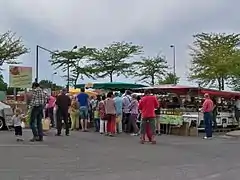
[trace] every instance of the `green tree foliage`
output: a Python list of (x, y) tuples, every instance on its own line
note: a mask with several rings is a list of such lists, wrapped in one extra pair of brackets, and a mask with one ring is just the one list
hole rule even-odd
[(0, 74), (0, 91), (7, 91), (8, 86), (7, 83), (4, 82), (4, 79), (2, 74)]
[(18, 57), (26, 53), (28, 53), (28, 49), (23, 45), (22, 40), (21, 38), (16, 38), (15, 36), (16, 34), (10, 31), (7, 32), (3, 34), (0, 34), (0, 65), (1, 67), (4, 63), (11, 64), (16, 64), (18, 63), (16, 60)]
[(230, 76), (235, 76), (236, 72), (237, 72), (236, 67), (240, 67), (238, 62), (236, 60), (239, 53), (236, 47), (240, 41), (240, 34), (224, 34), (209, 33), (211, 34), (205, 33), (201, 33), (193, 36), (194, 40), (192, 47), (190, 47), (191, 51), (190, 55), (192, 58), (190, 72), (190, 80), (195, 80), (200, 83), (204, 86), (217, 84), (219, 89), (224, 89), (224, 85), (226, 80), (228, 80)]
[(54, 91), (61, 90), (63, 87), (56, 84), (51, 81), (47, 80), (41, 80), (39, 83), (41, 87), (46, 89), (51, 88), (53, 92)]
[(141, 61), (133, 63), (135, 71), (132, 72), (132, 75), (140, 78), (140, 81), (142, 81), (150, 85), (155, 85), (156, 81), (156, 79), (162, 79), (167, 72), (168, 66), (166, 61), (164, 57), (157, 55), (159, 56), (153, 57), (143, 57)]
[(127, 75), (131, 69), (132, 65), (132, 63), (126, 61), (130, 58), (141, 53), (143, 48), (137, 45), (133, 45), (132, 43), (122, 42), (115, 42), (110, 45), (102, 49), (100, 49), (95, 51), (91, 58), (92, 66), (93, 68), (97, 78), (102, 78), (109, 77), (110, 82), (114, 81), (113, 80), (113, 76), (116, 75), (116, 76), (123, 75)]
[[(4, 79), (2, 74), (0, 74), (0, 91), (5, 91), (7, 95), (14, 95), (14, 88), (12, 87), (8, 87), (8, 84), (4, 82)], [(24, 91), (24, 89), (18, 88), (16, 88), (16, 93), (20, 91)]]
[[(93, 69), (88, 63), (84, 63), (84, 59), (88, 59), (93, 53), (96, 50), (93, 48), (88, 48), (84, 46), (74, 51), (54, 51), (56, 52), (52, 55), (52, 59), (50, 60), (51, 64), (51, 65), (55, 66), (56, 69), (60, 69), (64, 72), (67, 72), (68, 66), (69, 64), (70, 70), (70, 78), (74, 86), (75, 85), (80, 76), (82, 80), (84, 76), (85, 76), (89, 78), (93, 78), (94, 79), (93, 73)], [(64, 77), (68, 77), (66, 76), (64, 75)]]
[(180, 78), (175, 75), (176, 74), (171, 73), (167, 73), (164, 77), (164, 78), (159, 80), (158, 84), (178, 84), (180, 79)]

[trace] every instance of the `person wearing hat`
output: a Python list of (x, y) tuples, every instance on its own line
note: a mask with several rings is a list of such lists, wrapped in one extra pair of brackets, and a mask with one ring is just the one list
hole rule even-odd
[(214, 106), (213, 102), (210, 97), (208, 93), (204, 94), (204, 97), (205, 99), (202, 106), (202, 109), (204, 116), (205, 131), (206, 135), (205, 135), (204, 139), (208, 139), (212, 137), (212, 113)]
[(60, 136), (61, 135), (62, 125), (62, 120), (64, 121), (65, 127), (65, 135), (68, 136), (69, 136), (69, 131), (68, 116), (68, 112), (69, 108), (71, 105), (71, 101), (70, 97), (66, 95), (67, 93), (67, 89), (65, 88), (63, 88), (61, 94), (57, 96), (56, 100), (57, 114), (57, 132), (56, 136)]

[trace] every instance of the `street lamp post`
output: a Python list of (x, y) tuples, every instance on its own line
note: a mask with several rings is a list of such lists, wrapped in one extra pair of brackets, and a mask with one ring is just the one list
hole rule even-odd
[[(39, 49), (41, 49), (50, 53), (51, 54), (56, 54), (56, 53), (48, 49), (38, 45), (36, 47), (36, 73), (35, 82), (38, 82), (39, 76)], [(70, 77), (70, 59), (68, 59), (67, 75), (67, 88), (69, 91)], [(74, 51), (72, 50), (77, 49), (77, 46), (74, 46), (71, 51)]]
[[(67, 92), (69, 92), (70, 82), (70, 59), (68, 59), (67, 70)], [(76, 49), (77, 49), (77, 46), (74, 46), (71, 51), (71, 52)]]
[(38, 82), (39, 76), (39, 49), (41, 49), (48, 52), (52, 54), (56, 54), (54, 52), (41, 46), (37, 45), (36, 48), (36, 73), (35, 82)]
[(174, 80), (174, 85), (176, 85), (176, 50), (175, 45), (171, 45), (170, 47), (172, 48), (173, 52), (173, 74), (175, 79)]
[(51, 82), (52, 80), (51, 86), (52, 91), (54, 87), (54, 76), (55, 74), (56, 76), (57, 72), (53, 72), (55, 73), (52, 73), (52, 77)]

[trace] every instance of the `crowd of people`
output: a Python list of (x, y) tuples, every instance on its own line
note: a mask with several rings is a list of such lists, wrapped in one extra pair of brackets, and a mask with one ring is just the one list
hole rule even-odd
[(140, 122), (147, 121), (150, 125), (151, 136), (150, 138), (153, 143), (155, 142), (154, 138), (155, 134), (155, 111), (159, 106), (158, 100), (155, 96), (151, 96), (150, 92), (146, 91), (144, 96), (139, 102), (140, 98), (136, 94), (132, 94), (128, 89), (122, 96), (119, 92), (115, 92), (110, 91), (105, 95), (98, 95), (95, 97), (89, 97), (89, 95), (85, 93), (84, 87), (79, 94), (75, 96), (71, 97), (67, 96), (65, 90), (62, 91), (62, 94), (57, 97), (55, 102), (57, 109), (57, 136), (61, 135), (62, 123), (62, 119), (64, 122), (65, 130), (65, 134), (69, 136), (69, 126), (68, 119), (71, 119), (71, 130), (77, 130), (81, 129), (84, 133), (88, 131), (89, 123), (93, 121), (95, 131), (110, 137), (122, 132), (129, 133), (134, 136), (141, 135), (142, 142), (144, 142), (146, 132), (145, 123), (136, 124), (140, 121)]
[[(30, 121), (30, 128), (32, 129), (33, 137), (30, 141), (43, 141), (43, 134), (42, 121), (43, 117), (51, 119), (51, 126), (57, 128), (56, 136), (61, 136), (63, 127), (64, 126), (66, 136), (69, 136), (70, 131), (78, 130), (82, 130), (83, 132), (87, 132), (90, 124), (94, 124), (95, 131), (110, 137), (115, 136), (116, 134), (124, 132), (136, 136), (140, 135), (141, 143), (145, 142), (147, 136), (151, 143), (156, 143), (155, 137), (156, 133), (160, 134), (160, 123), (159, 119), (160, 115), (160, 103), (156, 96), (150, 94), (150, 90), (145, 90), (144, 96), (140, 97), (128, 90), (123, 94), (111, 91), (106, 94), (98, 95), (95, 97), (89, 97), (84, 88), (82, 88), (80, 93), (75, 96), (69, 96), (67, 93), (67, 89), (63, 89), (59, 95), (56, 98), (52, 96), (47, 96), (37, 82), (32, 84), (33, 91), (30, 103), (31, 110)], [(204, 121), (205, 125), (206, 139), (212, 137), (212, 122), (213, 120), (212, 115), (214, 108), (214, 104), (207, 93), (206, 95), (202, 110), (204, 114)], [(15, 109), (14, 121), (15, 133), (18, 141), (21, 140), (22, 133), (20, 109)], [(55, 108), (56, 113), (53, 112)]]
[[(92, 124), (95, 129), (95, 132), (111, 137), (123, 132), (128, 133), (134, 136), (140, 135), (142, 144), (145, 142), (145, 135), (148, 134), (149, 140), (153, 143), (155, 143), (155, 135), (156, 131), (155, 118), (155, 109), (159, 108), (159, 103), (156, 97), (151, 95), (149, 91), (146, 91), (144, 97), (140, 97), (128, 90), (123, 95), (119, 92), (113, 92), (111, 91), (105, 94), (94, 97), (91, 97), (86, 93), (84, 88), (82, 88), (80, 93), (74, 96), (69, 96), (67, 93), (67, 89), (62, 89), (61, 93), (57, 97), (49, 96), (45, 93), (38, 83), (34, 82), (32, 86), (32, 94), (30, 102), (30, 107), (31, 111), (29, 124), (33, 134), (33, 138), (29, 141), (43, 141), (43, 136), (44, 136), (42, 124), (42, 118), (49, 118), (51, 121), (51, 126), (56, 128), (56, 136), (62, 136), (62, 129), (65, 129), (65, 135), (69, 137), (70, 131), (79, 130), (87, 133)], [(22, 117), (19, 109), (16, 108), (14, 118), (16, 123), (14, 124), (15, 130), (15, 135), (17, 136), (17, 140), (22, 140), (20, 137), (22, 136), (21, 121)]]

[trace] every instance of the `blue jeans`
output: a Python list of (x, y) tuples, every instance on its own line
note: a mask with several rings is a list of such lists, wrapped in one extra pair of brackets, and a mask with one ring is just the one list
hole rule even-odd
[(100, 130), (100, 118), (95, 118), (94, 121), (95, 128), (96, 132), (99, 132)]
[(31, 111), (30, 122), (30, 127), (32, 131), (34, 137), (39, 137), (40, 139), (43, 138), (42, 120), (43, 116), (43, 106), (36, 106), (38, 107), (33, 107)]
[(204, 112), (204, 119), (205, 129), (206, 137), (212, 137), (212, 113), (210, 112)]

